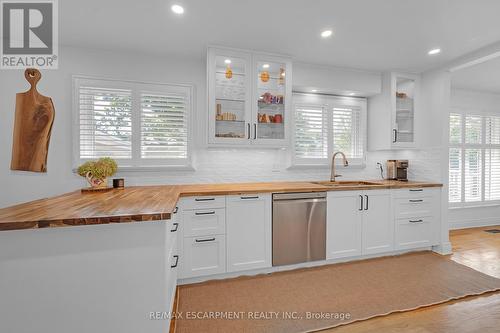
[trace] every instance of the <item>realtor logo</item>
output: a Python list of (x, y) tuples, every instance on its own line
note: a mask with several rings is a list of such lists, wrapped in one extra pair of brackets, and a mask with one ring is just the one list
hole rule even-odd
[(0, 0), (2, 21), (1, 28), (2, 43), (1, 48), (1, 63), (0, 68), (5, 69), (21, 69), (33, 67), (43, 69), (57, 69), (58, 62), (57, 47), (58, 30), (57, 27), (57, 0), (26, 1)]

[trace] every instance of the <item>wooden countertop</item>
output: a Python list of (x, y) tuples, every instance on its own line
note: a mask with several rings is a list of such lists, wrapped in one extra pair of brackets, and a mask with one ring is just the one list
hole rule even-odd
[(337, 187), (331, 187), (309, 182), (272, 182), (250, 183), (214, 184), (148, 186), (129, 187), (124, 189), (114, 189), (107, 192), (89, 193), (73, 192), (50, 198), (38, 200), (0, 209), (0, 231), (26, 229), (117, 223), (151, 221), (169, 219), (176, 206), (179, 197), (184, 196), (211, 195), (227, 195), (231, 194), (271, 192), (275, 193), (292, 192), (306, 192), (352, 190), (391, 189), (415, 187), (441, 187), (443, 184), (421, 182), (375, 181), (380, 185), (353, 185)]

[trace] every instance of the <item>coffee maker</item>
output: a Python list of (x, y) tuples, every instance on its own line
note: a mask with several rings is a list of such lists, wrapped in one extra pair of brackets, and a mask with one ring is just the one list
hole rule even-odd
[(392, 180), (404, 181), (408, 181), (408, 168), (409, 164), (408, 160), (388, 160), (386, 165), (387, 175), (387, 179)]

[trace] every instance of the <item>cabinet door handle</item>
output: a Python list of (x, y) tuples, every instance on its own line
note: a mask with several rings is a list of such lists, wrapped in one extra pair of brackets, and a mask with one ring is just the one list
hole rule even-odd
[(214, 198), (195, 198), (195, 201), (199, 202), (208, 201), (213, 201), (216, 199)]
[(394, 138), (393, 139), (393, 143), (396, 143), (398, 138), (398, 133), (397, 129), (393, 129)]
[(250, 123), (247, 123), (247, 130), (248, 132), (247, 139), (250, 139), (251, 135), (251, 130)]
[(420, 220), (409, 220), (410, 223), (418, 223), (423, 222), (423, 219), (418, 219)]
[(421, 192), (424, 190), (422, 189), (411, 189), (408, 191), (413, 192)]
[(179, 256), (177, 255), (172, 256), (176, 259), (175, 264), (171, 265), (171, 268), (176, 268), (178, 265), (179, 260)]
[(421, 199), (410, 199), (409, 202), (413, 203), (422, 202), (425, 200)]
[(211, 212), (195, 212), (195, 215), (199, 216), (202, 215), (213, 215), (217, 212), (213, 211), (209, 211)]
[(364, 199), (362, 195), (359, 195), (360, 199), (360, 208), (357, 210), (361, 211), (363, 210), (364, 204)]
[(254, 122), (254, 140), (257, 139), (257, 126)]
[(177, 214), (178, 210), (178, 206), (176, 206), (173, 212), (173, 214)]
[(368, 210), (369, 208), (369, 197), (370, 196), (366, 195), (365, 194), (366, 202), (365, 210)]
[(213, 238), (205, 239), (195, 239), (195, 242), (199, 243), (206, 242), (211, 242), (216, 240), (216, 239), (214, 236)]
[(259, 196), (241, 196), (240, 198), (243, 200), (252, 199), (259, 199)]
[(177, 223), (173, 223), (173, 224), (175, 228), (170, 230), (172, 231), (170, 232), (177, 232), (179, 224)]

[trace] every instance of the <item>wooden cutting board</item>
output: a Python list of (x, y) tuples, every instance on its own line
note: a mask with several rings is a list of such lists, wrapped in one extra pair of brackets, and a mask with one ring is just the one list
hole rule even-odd
[(36, 69), (27, 69), (24, 76), (31, 86), (30, 90), (26, 92), (16, 94), (16, 104), (12, 154), (11, 169), (16, 170), (38, 172), (46, 172), (47, 158), (51, 132), (55, 114), (54, 106), (50, 97), (43, 96), (37, 91), (36, 86), (41, 78), (41, 73)]

